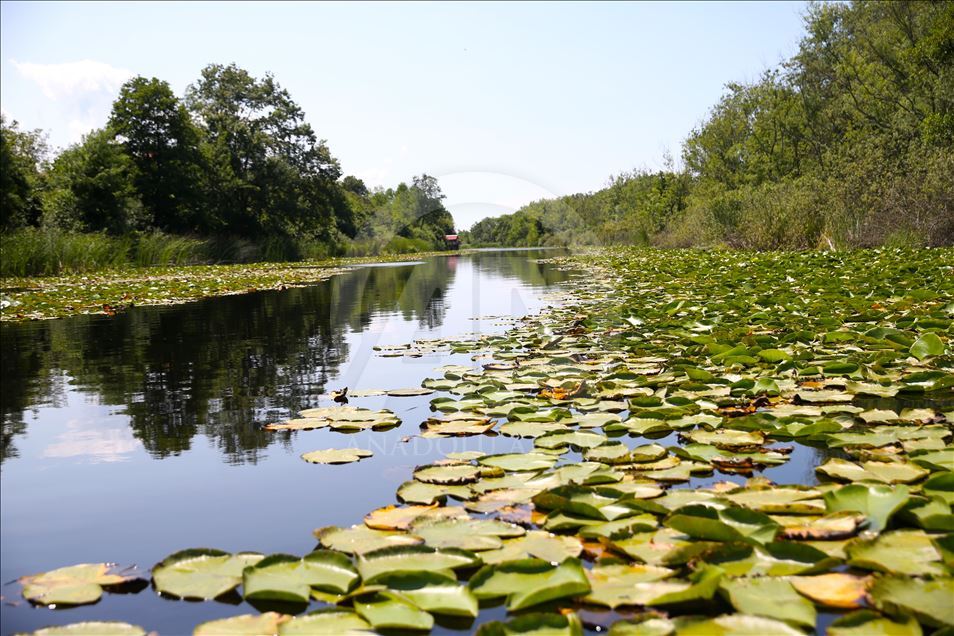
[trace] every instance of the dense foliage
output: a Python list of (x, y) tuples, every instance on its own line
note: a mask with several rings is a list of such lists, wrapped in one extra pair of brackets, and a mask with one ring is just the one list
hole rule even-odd
[(701, 126), (691, 132), (682, 147), (683, 169), (622, 174), (598, 192), (535, 202), (508, 216), (480, 221), (469, 232), (470, 243), (513, 245), (651, 243), (663, 245), (727, 245), (764, 249), (844, 245), (865, 246), (885, 243), (950, 244), (954, 239), (954, 2), (855, 2), (815, 4), (805, 16), (806, 34), (793, 57), (751, 84), (732, 84)]
[[(324, 140), (319, 139), (300, 108), (270, 74), (258, 79), (239, 67), (212, 64), (205, 68), (181, 101), (161, 79), (136, 77), (123, 84), (105, 128), (93, 131), (51, 160), (41, 131), (21, 131), (15, 122), (3, 121), (0, 131), (0, 158), (2, 162), (2, 227), (4, 231), (4, 273), (44, 273), (48, 267), (34, 267), (19, 258), (18, 244), (61, 246), (63, 232), (74, 238), (79, 234), (100, 233), (112, 236), (152, 236), (157, 232), (179, 236), (228, 238), (234, 242), (251, 242), (252, 249), (223, 250), (215, 244), (197, 252), (202, 260), (241, 260), (298, 258), (319, 255), (374, 248), (375, 252), (431, 249), (442, 244), (442, 235), (453, 231), (453, 219), (442, 204), (443, 195), (435, 178), (423, 175), (393, 189), (369, 191), (357, 177), (342, 177), (341, 167)], [(38, 259), (62, 268), (66, 249)], [(32, 228), (40, 228), (45, 240), (38, 240)]]

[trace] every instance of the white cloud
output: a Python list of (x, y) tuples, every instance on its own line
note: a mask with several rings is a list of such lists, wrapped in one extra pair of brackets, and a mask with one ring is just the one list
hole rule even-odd
[(20, 74), (37, 84), (45, 96), (53, 100), (70, 99), (93, 93), (101, 93), (114, 94), (125, 81), (134, 75), (128, 69), (117, 68), (105, 63), (91, 60), (85, 60), (55, 64), (39, 64), (10, 60)]
[(70, 143), (78, 141), (91, 130), (106, 123), (112, 103), (122, 84), (134, 74), (131, 70), (114, 67), (102, 62), (87, 60), (54, 64), (38, 64), (11, 60), (12, 64), (22, 76), (39, 87), (42, 94), (51, 101), (55, 119), (62, 124), (49, 126), (60, 129), (61, 139)]

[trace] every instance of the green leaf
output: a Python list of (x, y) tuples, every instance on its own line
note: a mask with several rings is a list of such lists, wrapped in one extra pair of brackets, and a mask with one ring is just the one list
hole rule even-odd
[(315, 530), (314, 535), (324, 547), (350, 554), (360, 554), (387, 547), (421, 544), (423, 540), (418, 537), (401, 532), (372, 529), (362, 524), (344, 528), (331, 526)]
[(480, 561), (471, 553), (453, 548), (438, 549), (422, 545), (420, 546), (403, 546), (379, 549), (359, 556), (357, 563), (358, 571), (366, 584), (375, 583), (378, 577), (390, 574), (425, 572), (438, 572), (450, 579), (455, 578), (450, 570), (477, 565)]
[(301, 458), (309, 463), (324, 464), (343, 464), (355, 462), (361, 459), (373, 456), (372, 451), (355, 448), (347, 448), (345, 449), (335, 449), (317, 450), (302, 454)]
[(159, 592), (186, 599), (211, 600), (236, 588), (242, 581), (243, 569), (262, 560), (265, 556), (257, 553), (239, 553), (234, 555), (216, 550), (202, 549), (191, 549), (175, 553), (167, 557), (153, 568), (152, 575), (155, 586)]
[(434, 572), (413, 572), (409, 573), (389, 574), (378, 578), (377, 583), (385, 585), (390, 590), (409, 600), (417, 607), (431, 613), (453, 616), (476, 617), (478, 613), (478, 600), (469, 589)]
[(416, 480), (425, 483), (443, 485), (462, 485), (478, 481), (481, 469), (471, 464), (453, 464), (435, 464), (416, 468), (413, 475)]
[(244, 595), (246, 599), (294, 602), (306, 603), (310, 601), (312, 588), (322, 591), (343, 594), (351, 590), (358, 582), (358, 574), (348, 557), (339, 553), (327, 550), (318, 550), (300, 559), (289, 555), (272, 555), (245, 569), (243, 575)]
[(645, 605), (662, 594), (672, 591), (683, 591), (689, 588), (691, 584), (674, 583), (671, 587), (663, 588), (648, 586), (642, 586), (638, 584), (659, 581), (675, 575), (675, 570), (651, 565), (636, 565), (608, 564), (606, 565), (596, 565), (586, 573), (592, 589), (583, 601), (606, 606), (614, 609), (622, 605)]
[(857, 511), (863, 513), (869, 521), (869, 526), (872, 531), (879, 532), (885, 528), (888, 521), (909, 501), (909, 490), (903, 486), (890, 487), (881, 485), (851, 484), (825, 493), (824, 498), (828, 510), (832, 512), (843, 511)]
[(437, 548), (457, 548), (474, 551), (498, 549), (502, 544), (501, 537), (516, 537), (525, 534), (526, 530), (519, 526), (494, 519), (461, 518), (434, 521), (426, 520), (421, 523), (412, 523), (411, 532), (422, 538), (427, 545)]
[(947, 569), (941, 561), (941, 555), (927, 534), (920, 530), (897, 530), (882, 534), (873, 539), (853, 541), (846, 546), (846, 552), (849, 558), (849, 565), (866, 569), (901, 574), (924, 576), (943, 576), (948, 574)]
[(711, 541), (733, 541), (763, 543), (772, 541), (779, 529), (779, 525), (766, 515), (743, 508), (728, 508), (720, 510), (703, 505), (690, 505), (678, 509), (664, 521), (665, 525), (683, 532), (693, 538)]
[(564, 614), (548, 613), (528, 613), (516, 617), (505, 623), (500, 621), (493, 621), (480, 625), (475, 636), (583, 636), (583, 629), (581, 621), (575, 613)]
[(951, 601), (954, 596), (954, 578), (942, 578), (927, 580), (894, 575), (889, 575), (877, 579), (870, 589), (869, 594), (871, 601), (876, 608), (892, 616), (899, 617), (913, 616), (920, 622), (935, 627), (954, 626), (954, 605)]
[(260, 614), (250, 614), (235, 616), (230, 618), (215, 620), (203, 623), (195, 628), (192, 636), (273, 636), (279, 633), (280, 625), (290, 618), (286, 615), (270, 612)]
[(23, 586), (23, 596), (31, 602), (46, 605), (76, 605), (94, 603), (99, 600), (103, 592), (103, 586), (114, 586), (134, 580), (135, 576), (116, 574), (112, 565), (104, 563), (91, 563), (65, 567), (43, 573), (21, 577), (19, 581)]
[(736, 610), (743, 613), (777, 619), (796, 625), (813, 628), (816, 621), (816, 612), (812, 602), (800, 595), (787, 580), (773, 577), (761, 577), (757, 578), (745, 578), (723, 579), (720, 586)]
[(353, 611), (342, 608), (324, 608), (303, 615), (292, 617), (289, 621), (279, 624), (278, 636), (317, 636), (321, 635), (334, 636), (345, 636), (367, 634), (371, 634), (371, 625)]
[(534, 557), (553, 563), (561, 562), (568, 558), (579, 556), (583, 546), (578, 538), (571, 536), (561, 536), (538, 530), (528, 532), (524, 536), (504, 541), (502, 546), (496, 550), (482, 552), (480, 556), (482, 561), (487, 564), (494, 564)]
[(920, 336), (912, 345), (909, 350), (910, 354), (919, 360), (923, 360), (929, 357), (943, 355), (945, 348), (943, 341), (934, 333), (927, 332)]
[(400, 595), (388, 592), (381, 592), (369, 597), (356, 599), (354, 605), (356, 612), (369, 623), (375, 630), (386, 629), (430, 630), (433, 626), (434, 620), (431, 615)]
[(680, 636), (804, 636), (804, 632), (789, 626), (783, 622), (767, 618), (742, 614), (732, 614), (709, 619), (701, 618), (680, 618), (676, 620), (676, 633)]
[(585, 594), (590, 591), (590, 585), (578, 558), (570, 558), (557, 565), (538, 559), (526, 559), (485, 566), (470, 579), (469, 586), (478, 599), (507, 596), (506, 604), (509, 611), (515, 611), (553, 600)]
[(860, 610), (836, 619), (828, 629), (827, 636), (922, 636), (923, 632), (917, 621), (911, 617), (904, 617), (894, 620), (883, 616), (871, 610)]
[(87, 621), (58, 626), (53, 626), (39, 629), (29, 634), (19, 634), (16, 636), (146, 636), (146, 631), (141, 627), (127, 623), (114, 621)]

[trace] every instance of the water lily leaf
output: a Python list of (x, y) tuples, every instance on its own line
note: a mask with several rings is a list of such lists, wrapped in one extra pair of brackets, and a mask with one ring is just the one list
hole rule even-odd
[(300, 414), (302, 418), (311, 419), (324, 419), (332, 429), (342, 431), (355, 431), (370, 428), (377, 430), (383, 430), (399, 425), (401, 421), (392, 412), (386, 409), (377, 411), (354, 406), (340, 405), (341, 406), (324, 407), (304, 410)]
[(458, 507), (438, 507), (434, 505), (414, 505), (398, 507), (392, 505), (377, 509), (366, 515), (364, 520), (367, 527), (380, 530), (407, 530), (415, 519), (426, 517), (434, 519), (453, 517), (468, 517), (466, 511)]
[(919, 624), (914, 618), (904, 617), (894, 620), (870, 610), (860, 610), (841, 617), (832, 622), (827, 632), (828, 636), (922, 636), (923, 633)]
[[(663, 580), (675, 575), (675, 570), (651, 565), (630, 565), (614, 564), (612, 565), (596, 565), (586, 573), (592, 589), (583, 601), (606, 606), (612, 609), (624, 605), (641, 605), (659, 596), (659, 589), (647, 587), (641, 588), (637, 584)], [(686, 585), (684, 589), (688, 589), (689, 584)]]
[(355, 611), (370, 624), (375, 630), (386, 629), (400, 629), (428, 631), (433, 627), (434, 619), (430, 614), (416, 606), (413, 602), (399, 595), (386, 592), (380, 592), (368, 597), (354, 600)]
[(764, 433), (756, 431), (747, 431), (724, 429), (709, 431), (702, 429), (697, 429), (685, 435), (692, 442), (714, 446), (721, 449), (734, 449), (745, 448), (763, 445), (766, 439)]
[(438, 548), (445, 548), (449, 547), (475, 551), (498, 549), (502, 546), (502, 537), (516, 537), (525, 534), (526, 530), (519, 526), (494, 519), (484, 519), (461, 518), (432, 521), (426, 519), (421, 523), (412, 523), (411, 532), (423, 538), (427, 545)]
[(480, 435), (488, 432), (494, 427), (495, 421), (489, 418), (475, 418), (471, 417), (466, 419), (462, 418), (442, 419), (429, 419), (422, 426), (426, 433), (431, 433), (446, 436), (465, 436)]
[(480, 557), (485, 564), (493, 564), (524, 559), (533, 557), (553, 563), (559, 563), (568, 558), (579, 556), (582, 550), (582, 543), (576, 537), (555, 535), (544, 531), (535, 530), (526, 533), (526, 535), (504, 541), (500, 548), (480, 553)]
[(256, 564), (263, 559), (264, 555), (256, 553), (243, 553), (231, 554), (217, 550), (201, 549), (193, 549), (177, 552), (167, 557), (153, 568), (152, 573), (153, 581), (157, 590), (162, 593), (185, 599), (210, 600), (222, 595), (236, 588), (242, 581), (242, 573), (245, 567)]
[(801, 540), (828, 540), (846, 539), (856, 535), (865, 520), (865, 516), (857, 512), (845, 510), (817, 517), (799, 517), (788, 523), (783, 523), (779, 538)]
[(909, 490), (903, 486), (890, 487), (881, 485), (851, 484), (825, 493), (824, 500), (829, 511), (857, 511), (863, 513), (868, 519), (870, 529), (876, 532), (883, 530), (892, 516), (900, 510), (909, 500)]
[(788, 579), (797, 592), (817, 603), (828, 607), (845, 608), (856, 608), (862, 606), (864, 599), (868, 578), (839, 572), (810, 576), (796, 576)]
[(821, 513), (825, 511), (824, 503), (820, 498), (822, 493), (815, 489), (792, 487), (770, 487), (772, 488), (745, 489), (725, 494), (724, 498), (735, 504), (759, 512), (771, 514), (806, 514)]
[(899, 387), (895, 386), (861, 382), (854, 382), (850, 381), (845, 383), (845, 388), (849, 393), (867, 395), (871, 395), (881, 397), (894, 397), (899, 391)]
[(397, 490), (397, 497), (402, 503), (430, 505), (447, 496), (460, 500), (469, 499), (474, 494), (468, 485), (444, 485), (425, 483), (416, 480), (412, 480), (403, 483)]
[(912, 344), (909, 350), (910, 354), (919, 360), (923, 360), (929, 357), (943, 355), (945, 348), (943, 341), (934, 333), (929, 332), (922, 335)]
[(433, 393), (433, 389), (420, 387), (422, 388), (389, 389), (385, 392), (388, 397), (408, 397), (429, 395)]
[(21, 577), (19, 581), (23, 586), (23, 597), (32, 602), (44, 605), (76, 605), (94, 603), (99, 600), (103, 592), (103, 586), (113, 586), (134, 580), (135, 576), (118, 574), (110, 563), (90, 563), (65, 567), (43, 573)]
[(459, 485), (471, 483), (478, 481), (480, 474), (480, 468), (471, 464), (453, 464), (435, 464), (417, 467), (414, 471), (413, 475), (416, 480), (425, 483), (443, 485)]
[(342, 608), (324, 608), (299, 616), (292, 617), (287, 621), (279, 624), (278, 636), (351, 636), (371, 633), (371, 625), (353, 611)]
[(768, 577), (746, 578), (722, 579), (720, 586), (735, 609), (743, 613), (771, 618), (806, 627), (814, 627), (816, 620), (816, 612), (813, 604), (797, 592), (790, 582), (782, 578)]
[(273, 612), (267, 612), (262, 614), (249, 614), (205, 622), (195, 628), (192, 636), (273, 636), (279, 633), (280, 625), (289, 619), (289, 616)]
[(932, 471), (943, 471), (954, 472), (954, 448), (943, 448), (943, 449), (920, 453), (911, 456), (911, 460), (917, 464)]
[(738, 544), (725, 544), (719, 549), (706, 554), (706, 561), (723, 569), (728, 576), (786, 576), (796, 574), (808, 574), (825, 571), (841, 563), (841, 558), (834, 557), (808, 544), (782, 541), (777, 541), (758, 546)]
[(557, 460), (555, 457), (538, 453), (519, 453), (488, 455), (477, 459), (478, 464), (485, 466), (497, 467), (507, 471), (534, 471), (543, 470), (552, 467)]
[(507, 610), (516, 611), (551, 600), (582, 595), (590, 592), (590, 585), (578, 558), (569, 558), (557, 565), (538, 559), (526, 559), (485, 566), (478, 571), (469, 581), (469, 586), (478, 599), (506, 596)]
[(954, 578), (940, 578), (929, 580), (893, 575), (877, 578), (869, 590), (869, 600), (876, 608), (894, 617), (912, 616), (922, 623), (936, 627), (954, 626), (954, 605), (951, 601), (954, 596)]
[(784, 622), (764, 617), (741, 614), (732, 614), (709, 619), (689, 618), (680, 618), (676, 620), (676, 633), (680, 636), (804, 636), (804, 632), (790, 626)]
[(742, 508), (727, 508), (719, 510), (703, 505), (689, 505), (675, 511), (664, 521), (665, 525), (680, 531), (693, 538), (711, 541), (729, 541), (765, 543), (773, 540), (780, 526), (765, 514)]
[(146, 631), (141, 627), (124, 622), (112, 621), (86, 621), (59, 626), (53, 626), (39, 629), (29, 634), (19, 634), (16, 636), (146, 636)]
[(621, 517), (630, 516), (641, 510), (637, 504), (620, 503), (621, 493), (608, 488), (588, 487), (569, 485), (551, 489), (540, 493), (533, 498), (534, 505), (541, 510), (554, 510), (581, 516), (587, 519), (606, 521), (612, 521)]
[(347, 448), (345, 449), (329, 449), (312, 451), (301, 455), (301, 458), (310, 463), (325, 464), (343, 464), (355, 462), (361, 459), (373, 456), (373, 451), (355, 448)]
[(469, 589), (434, 572), (415, 572), (384, 575), (378, 579), (379, 583), (387, 586), (390, 591), (399, 593), (401, 597), (410, 600), (415, 606), (430, 613), (454, 616), (476, 617), (478, 613), (478, 601)]
[(480, 625), (475, 636), (583, 636), (583, 629), (581, 621), (575, 613), (562, 614), (550, 613), (528, 613), (516, 617), (505, 623), (500, 621), (493, 621)]
[(849, 565), (866, 569), (901, 574), (931, 576), (943, 576), (948, 574), (947, 569), (941, 561), (941, 555), (929, 536), (921, 530), (898, 530), (882, 534), (872, 540), (857, 540), (849, 543), (846, 549), (849, 559)]
[(850, 393), (834, 390), (799, 390), (796, 394), (796, 398), (801, 401), (813, 404), (820, 403), (852, 402), (853, 397)]
[(538, 437), (534, 441), (534, 446), (538, 448), (547, 449), (552, 449), (561, 448), (567, 446), (584, 449), (588, 449), (596, 447), (608, 441), (607, 437), (601, 434), (590, 431), (558, 431), (556, 432), (548, 433)]
[(628, 446), (619, 442), (608, 442), (603, 445), (588, 449), (583, 454), (583, 458), (588, 461), (600, 462), (610, 464), (623, 464), (630, 461), (630, 450)]
[(954, 506), (954, 473), (948, 472), (943, 472), (932, 476), (922, 484), (922, 490), (924, 494), (932, 498), (938, 497), (945, 501), (948, 505)]
[(498, 429), (501, 434), (506, 436), (522, 438), (535, 438), (550, 432), (567, 430), (567, 426), (559, 422), (540, 422), (512, 421), (504, 424)]
[(264, 429), (272, 431), (281, 430), (310, 430), (328, 427), (331, 422), (329, 419), (313, 417), (314, 418), (297, 418), (288, 420), (278, 423), (270, 423), (264, 426)]
[(350, 554), (361, 554), (382, 548), (419, 544), (423, 542), (421, 538), (401, 532), (387, 531), (372, 529), (364, 525), (357, 525), (347, 528), (341, 528), (333, 526), (315, 530), (314, 535), (324, 547)]
[(423, 545), (403, 546), (379, 549), (358, 556), (357, 567), (365, 584), (375, 583), (377, 578), (385, 575), (421, 572), (436, 572), (450, 579), (455, 578), (451, 571), (458, 568), (476, 566), (480, 561), (472, 553), (453, 548), (438, 549)]
[(916, 482), (927, 476), (929, 471), (913, 464), (904, 462), (894, 462), (866, 461), (859, 464), (838, 458), (831, 458), (823, 465), (816, 467), (816, 471), (834, 479), (845, 481), (871, 481), (895, 484)]
[(347, 556), (330, 550), (318, 550), (300, 559), (289, 555), (272, 555), (245, 569), (243, 573), (244, 595), (246, 599), (294, 602), (306, 603), (310, 601), (311, 589), (340, 594), (348, 593), (358, 582), (358, 573)]

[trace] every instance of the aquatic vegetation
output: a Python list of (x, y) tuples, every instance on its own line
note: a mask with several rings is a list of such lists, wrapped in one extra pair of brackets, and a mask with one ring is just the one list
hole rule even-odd
[[(278, 634), (433, 628), (436, 615), (480, 620), (480, 607), (502, 602), (513, 618), (480, 624), (478, 634), (582, 633), (598, 613), (612, 634), (803, 634), (815, 628), (822, 613), (850, 611), (833, 622), (830, 634), (911, 633), (954, 627), (954, 451), (951, 422), (954, 418), (954, 253), (948, 250), (878, 252), (772, 254), (638, 251), (559, 258), (558, 265), (577, 272), (561, 302), (499, 334), (394, 348), (402, 356), (443, 349), (469, 353), (476, 364), (443, 367), (420, 391), (353, 392), (347, 397), (430, 394), (431, 412), (420, 421), (420, 436), (472, 439), (499, 434), (524, 441), (526, 452), (491, 453), (463, 449), (409, 471), (393, 502), (370, 511), (360, 525), (315, 530), (321, 550), (303, 557), (188, 551), (171, 556), (153, 569), (153, 583), (163, 594), (208, 599), (233, 590), (249, 600), (322, 601), (335, 607), (302, 616), (261, 614), (205, 623), (195, 633), (257, 629)], [(371, 430), (400, 423), (394, 414), (347, 404), (308, 410), (268, 429)], [(351, 449), (318, 452), (316, 459), (334, 461)], [(771, 476), (787, 474), (793, 483), (774, 483)]]

